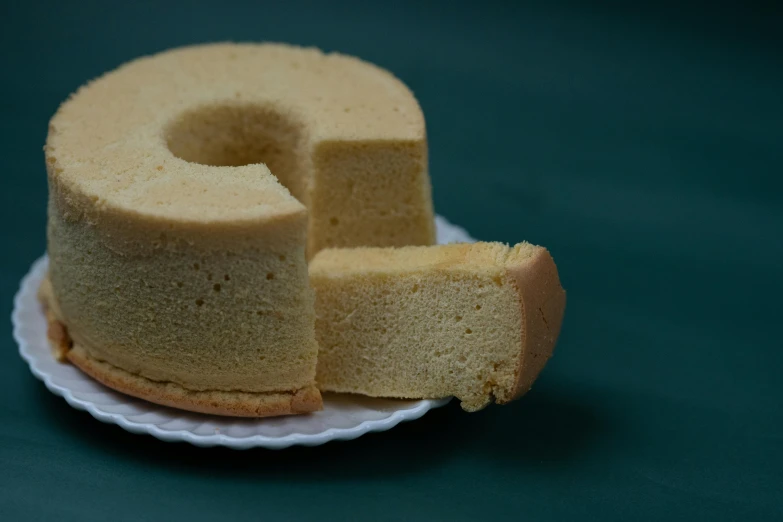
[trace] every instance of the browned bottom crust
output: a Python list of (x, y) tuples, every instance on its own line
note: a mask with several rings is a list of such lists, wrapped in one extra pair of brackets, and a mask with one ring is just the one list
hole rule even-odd
[(308, 413), (321, 410), (323, 406), (320, 392), (315, 385), (292, 391), (275, 392), (207, 391), (189, 390), (176, 383), (154, 381), (128, 372), (110, 364), (91, 357), (85, 349), (71, 341), (66, 326), (51, 312), (52, 294), (48, 279), (44, 279), (39, 292), (39, 298), (44, 306), (48, 323), (48, 336), (55, 357), (62, 361), (68, 360), (89, 376), (115, 390), (154, 403), (190, 411), (217, 415), (241, 417), (267, 417)]

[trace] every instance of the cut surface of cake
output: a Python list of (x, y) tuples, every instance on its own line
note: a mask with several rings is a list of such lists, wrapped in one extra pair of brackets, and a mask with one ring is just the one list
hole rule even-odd
[(211, 44), (177, 49), (130, 62), (79, 89), (52, 117), (45, 150), (49, 187), (48, 228), (49, 278), (41, 291), (58, 351), (93, 377), (111, 387), (154, 402), (202, 412), (246, 416), (304, 413), (322, 407), (315, 381), (317, 350), (313, 294), (308, 282), (307, 257), (328, 246), (432, 244), (434, 235), (424, 119), (411, 92), (388, 72), (351, 57), (277, 44)]
[(566, 300), (554, 262), (547, 249), (526, 243), (510, 247), (497, 243), (476, 243), (425, 247), (330, 249), (319, 252), (310, 263), (310, 278), (316, 293), (316, 334), (320, 346), (317, 381), (321, 391), (354, 393), (378, 397), (427, 398), (458, 397), (464, 410), (476, 411), (493, 401), (503, 404), (527, 392), (552, 353), (560, 330)]

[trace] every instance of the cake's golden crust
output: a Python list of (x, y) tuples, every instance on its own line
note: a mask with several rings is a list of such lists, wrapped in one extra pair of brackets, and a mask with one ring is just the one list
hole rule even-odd
[(105, 385), (120, 392), (158, 404), (201, 413), (240, 417), (265, 417), (308, 413), (322, 409), (322, 401), (320, 393), (315, 386), (288, 392), (255, 393), (227, 391), (190, 391), (176, 384), (156, 382), (130, 373), (92, 358), (80, 346), (75, 346), (65, 354), (69, 361), (90, 376)]
[(505, 396), (494, 390), (497, 404), (503, 404), (520, 397), (529, 391), (537, 377), (552, 354), (559, 335), (564, 314), (566, 299), (566, 294), (560, 283), (557, 268), (550, 254), (546, 249), (540, 248), (533, 255), (533, 260), (523, 264), (507, 266), (507, 273), (518, 293), (524, 323), (523, 332), (523, 347), (515, 372), (517, 377), (513, 392), (510, 396)]
[(72, 342), (67, 332), (67, 326), (55, 317), (51, 288), (46, 278), (39, 289), (39, 298), (45, 310), (48, 323), (47, 335), (56, 358), (61, 361), (67, 360), (91, 377), (114, 390), (161, 405), (202, 413), (238, 417), (266, 417), (307, 413), (322, 410), (322, 396), (314, 385), (297, 390), (276, 392), (206, 391), (192, 391), (174, 383), (157, 382), (125, 371), (110, 364), (91, 357), (84, 348)]

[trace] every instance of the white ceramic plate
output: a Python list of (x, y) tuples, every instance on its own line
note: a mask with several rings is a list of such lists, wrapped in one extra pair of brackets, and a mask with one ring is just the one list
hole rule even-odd
[[(295, 445), (316, 446), (332, 440), (350, 440), (369, 432), (385, 431), (402, 422), (419, 418), (431, 409), (445, 405), (450, 400), (404, 400), (374, 399), (360, 396), (328, 394), (324, 396), (324, 410), (313, 414), (262, 419), (241, 419), (192, 413), (161, 406), (118, 393), (94, 381), (71, 365), (58, 363), (53, 359), (46, 337), (46, 321), (35, 295), (48, 266), (46, 255), (33, 264), (29, 273), (22, 279), (20, 289), (15, 298), (12, 316), (13, 330), (21, 355), (28, 363), (33, 374), (44, 382), (49, 390), (65, 399), (74, 408), (85, 410), (100, 421), (116, 424), (133, 433), (148, 434), (165, 441), (183, 441), (199, 446), (224, 446), (236, 449), (259, 447), (280, 449)], [(475, 242), (464, 230), (438, 216), (436, 220), (438, 243)]]

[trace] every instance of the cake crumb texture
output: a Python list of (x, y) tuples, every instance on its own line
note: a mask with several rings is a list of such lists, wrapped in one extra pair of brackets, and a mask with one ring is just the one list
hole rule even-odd
[(382, 397), (425, 398), (457, 397), (466, 411), (477, 411), (491, 402), (506, 403), (526, 393), (552, 354), (560, 330), (565, 304), (565, 293), (560, 284), (555, 264), (547, 249), (526, 243), (510, 247), (495, 242), (424, 247), (332, 249), (321, 251), (310, 264), (310, 277), (316, 292), (316, 333), (320, 347), (317, 381), (321, 391), (346, 392)]

